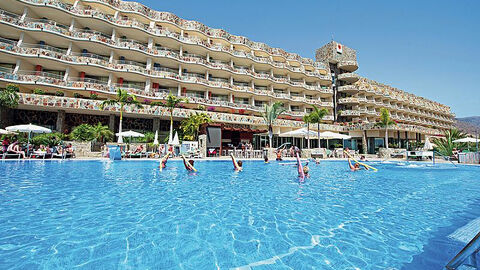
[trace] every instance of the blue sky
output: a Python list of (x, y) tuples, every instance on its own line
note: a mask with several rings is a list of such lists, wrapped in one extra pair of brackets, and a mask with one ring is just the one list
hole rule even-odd
[(197, 20), (211, 27), (222, 28), (233, 34), (245, 36), (252, 40), (266, 43), (271, 46), (297, 53), (304, 57), (314, 58), (315, 49), (330, 41), (333, 35), (334, 39), (356, 50), (359, 63), (358, 74), (375, 80), (442, 103), (450, 106), (457, 117), (480, 115), (480, 14), (480, 0), (436, 1), (385, 1), (381, 0), (369, 1), (348, 0), (338, 1), (282, 1), (263, 1), (193, 0), (173, 1), (139, 0), (144, 4), (157, 10), (171, 12), (185, 19)]

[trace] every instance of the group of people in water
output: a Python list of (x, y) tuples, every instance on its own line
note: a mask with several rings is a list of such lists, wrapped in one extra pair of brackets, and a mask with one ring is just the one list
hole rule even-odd
[[(302, 179), (310, 177), (309, 161), (307, 158), (306, 164), (302, 165), (300, 158), (300, 149), (296, 148), (291, 148), (292, 154), (296, 157), (296, 161), (295, 165), (297, 168), (298, 173), (298, 177)], [(349, 156), (348, 159), (348, 163), (349, 167), (352, 172), (358, 171), (363, 169), (368, 170), (372, 169), (377, 170), (370, 166), (358, 161), (354, 159)], [(182, 155), (181, 157), (183, 161), (185, 169), (190, 172), (197, 172), (194, 166), (195, 163), (193, 159), (188, 160)], [(239, 172), (243, 170), (243, 163), (240, 159), (238, 162), (232, 153), (230, 156), (233, 164), (234, 170)], [(166, 167), (167, 162), (172, 152), (169, 151), (160, 161), (160, 170)], [(269, 163), (268, 155), (264, 155), (264, 163)], [(320, 164), (320, 160), (316, 158), (314, 160), (316, 164)], [(362, 155), (361, 160), (365, 162), (365, 158)], [(277, 154), (277, 161), (282, 161), (279, 159)], [(352, 159), (353, 159), (354, 163), (352, 163)]]

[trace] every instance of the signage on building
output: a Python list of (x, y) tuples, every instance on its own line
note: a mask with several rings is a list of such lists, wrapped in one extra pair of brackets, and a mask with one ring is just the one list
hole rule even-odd
[(343, 45), (338, 43), (337, 42), (336, 49), (337, 53), (338, 53), (342, 54), (343, 52)]

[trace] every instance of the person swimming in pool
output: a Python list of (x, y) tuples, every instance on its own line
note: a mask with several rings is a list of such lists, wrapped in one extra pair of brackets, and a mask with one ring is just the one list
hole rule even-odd
[(194, 160), (188, 160), (188, 163), (187, 161), (183, 155), (181, 156), (184, 163), (184, 165), (187, 171), (196, 171), (196, 169), (194, 167)]
[(239, 161), (237, 162), (232, 152), (231, 157), (234, 167), (234, 170), (237, 171), (242, 171), (243, 169), (242, 164), (243, 166), (243, 162), (241, 161)]
[[(358, 171), (362, 169), (360, 166), (361, 165), (357, 162), (356, 161), (354, 165), (352, 165), (351, 160), (352, 159), (348, 158), (349, 168), (350, 166), (351, 171)], [(367, 170), (369, 169), (366, 166), (362, 165), (366, 171)]]
[(304, 166), (303, 165), (303, 170), (305, 177), (310, 177), (308, 164), (309, 164), (308, 160)]
[(269, 160), (267, 155), (265, 155), (264, 158), (264, 163), (269, 163)]

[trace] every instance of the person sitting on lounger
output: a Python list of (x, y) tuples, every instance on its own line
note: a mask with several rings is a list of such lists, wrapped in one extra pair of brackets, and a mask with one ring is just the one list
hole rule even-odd
[(25, 152), (20, 149), (19, 143), (20, 142), (16, 141), (14, 143), (9, 145), (7, 149), (7, 152), (11, 152), (16, 154), (20, 154), (24, 160), (25, 158)]
[(10, 144), (10, 142), (8, 138), (6, 137), (2, 142), (2, 150), (5, 154), (7, 151), (8, 147)]
[(239, 161), (237, 162), (232, 152), (231, 157), (234, 167), (234, 170), (237, 171), (242, 171), (243, 169), (242, 164), (243, 166), (243, 162), (241, 161)]
[(188, 163), (187, 161), (183, 155), (180, 157), (182, 157), (184, 164), (185, 167), (187, 171), (196, 171), (196, 169), (194, 167), (194, 160), (188, 160)]
[(134, 154), (142, 153), (143, 151), (143, 145), (139, 145), (135, 150), (133, 153)]

